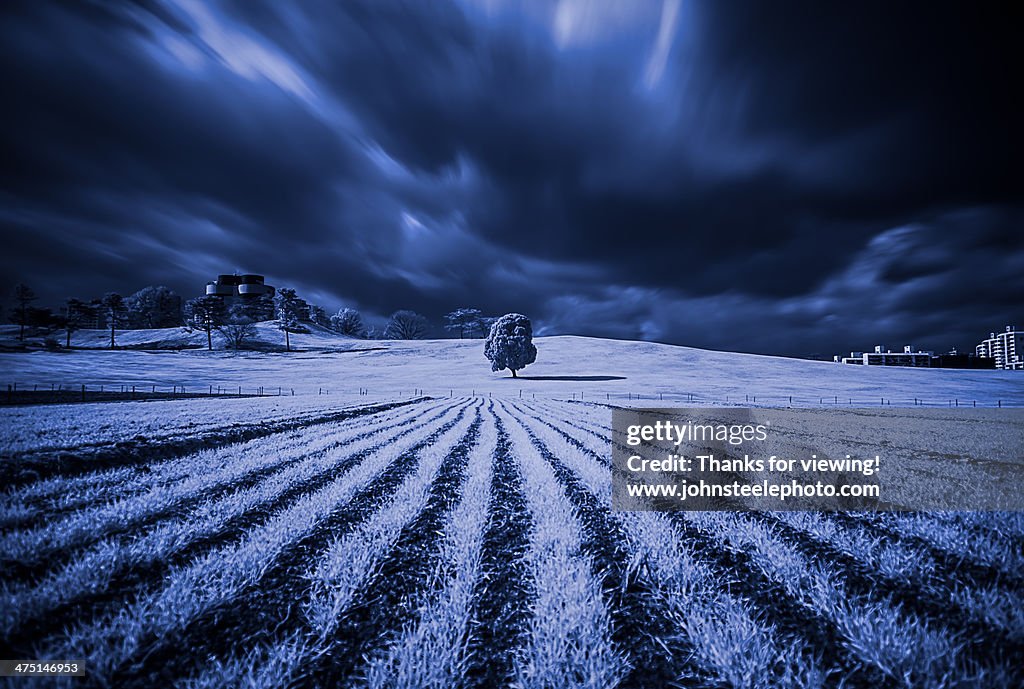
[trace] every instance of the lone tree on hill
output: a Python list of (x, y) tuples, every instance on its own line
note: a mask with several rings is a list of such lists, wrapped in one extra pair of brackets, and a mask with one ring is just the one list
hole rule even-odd
[(275, 311), (279, 321), (278, 326), (286, 335), (286, 351), (290, 351), (290, 340), (289, 333), (300, 329), (300, 321), (304, 314), (308, 312), (308, 305), (298, 297), (294, 289), (286, 288), (280, 288), (274, 296)]
[(125, 318), (126, 310), (124, 299), (119, 293), (111, 292), (105, 294), (101, 302), (101, 306), (106, 317), (110, 328), (110, 347), (112, 350), (115, 346), (115, 332), (118, 325), (122, 324)]
[(532, 325), (529, 319), (522, 314), (510, 313), (499, 318), (492, 324), (485, 342), (484, 354), (491, 362), (492, 371), (510, 369), (513, 378), (517, 377), (517, 371), (536, 361), (537, 350), (532, 341)]
[(208, 349), (212, 351), (212, 331), (223, 325), (226, 319), (226, 306), (222, 297), (215, 295), (205, 295), (191, 300), (187, 303), (186, 308), (190, 324), (206, 332), (208, 339)]
[(417, 340), (425, 338), (429, 327), (427, 319), (423, 316), (415, 312), (407, 310), (399, 310), (392, 314), (384, 332), (385, 339), (400, 340)]

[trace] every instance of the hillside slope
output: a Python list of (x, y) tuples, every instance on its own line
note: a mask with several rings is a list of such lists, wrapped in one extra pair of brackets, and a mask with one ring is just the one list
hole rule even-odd
[[(654, 343), (571, 336), (537, 337), (538, 360), (513, 380), (507, 371), (494, 373), (484, 357), (482, 340), (369, 341), (346, 338), (325, 332), (294, 336), (296, 346), (308, 350), (295, 352), (156, 351), (106, 350), (59, 352), (0, 353), (0, 384), (131, 384), (184, 385), (202, 388), (214, 385), (295, 389), (297, 394), (314, 393), (323, 387), (337, 394), (367, 389), (372, 397), (407, 395), (418, 389), (427, 395), (488, 393), (499, 396), (584, 397), (589, 400), (642, 396), (647, 401), (661, 397), (674, 403), (691, 400), (712, 403), (788, 404), (791, 394), (795, 403), (818, 404), (823, 397), (845, 403), (877, 404), (884, 398), (902, 406), (912, 405), (915, 398), (943, 406), (957, 398), (963, 403), (1024, 405), (1024, 376), (1020, 372), (858, 367), (824, 362), (706, 350)], [(261, 338), (281, 335), (263, 327)], [(139, 335), (123, 333), (123, 343)], [(202, 332), (188, 337), (206, 339)]]

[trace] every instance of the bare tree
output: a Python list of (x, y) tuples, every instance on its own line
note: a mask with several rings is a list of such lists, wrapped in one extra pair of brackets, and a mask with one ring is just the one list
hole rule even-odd
[(246, 315), (245, 311), (234, 306), (230, 311), (228, 321), (217, 329), (224, 336), (226, 348), (237, 350), (245, 349), (249, 342), (255, 339), (257, 330), (252, 319)]
[(392, 314), (385, 329), (384, 335), (385, 339), (404, 340), (411, 340), (424, 339), (428, 331), (429, 325), (425, 317), (415, 312), (407, 310), (399, 310)]

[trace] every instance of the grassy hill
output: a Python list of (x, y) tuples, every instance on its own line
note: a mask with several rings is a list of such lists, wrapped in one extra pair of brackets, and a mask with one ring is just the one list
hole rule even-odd
[[(205, 333), (181, 330), (122, 331), (117, 342), (138, 349), (10, 352), (0, 353), (0, 385), (64, 384), (234, 386), (296, 389), (296, 394), (313, 393), (324, 387), (338, 394), (367, 389), (372, 397), (389, 397), (421, 390), (428, 395), (486, 393), (498, 396), (579, 397), (596, 401), (603, 399), (679, 402), (769, 404), (815, 404), (821, 401), (873, 405), (887, 399), (891, 405), (912, 406), (915, 399), (937, 406), (959, 399), (961, 403), (1024, 405), (1024, 376), (1020, 372), (860, 367), (797, 359), (706, 350), (654, 343), (571, 336), (537, 337), (538, 360), (513, 380), (507, 371), (493, 373), (483, 355), (483, 340), (372, 341), (349, 338), (312, 326), (310, 333), (291, 336), (296, 352), (235, 352), (199, 349), (143, 351), (150, 346), (205, 347)], [(258, 339), (267, 346), (280, 344), (282, 334), (269, 323), (260, 324)], [(101, 348), (105, 335), (100, 330), (76, 332), (74, 341)], [(8, 326), (2, 333), (9, 342), (14, 331)]]

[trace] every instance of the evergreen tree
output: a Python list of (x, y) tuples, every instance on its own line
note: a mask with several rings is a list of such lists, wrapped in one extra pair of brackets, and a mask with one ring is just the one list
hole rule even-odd
[(186, 311), (190, 327), (195, 327), (206, 332), (208, 340), (208, 349), (212, 351), (212, 331), (223, 325), (226, 321), (227, 311), (224, 300), (221, 296), (213, 295), (205, 295), (189, 301), (186, 305)]
[(453, 333), (458, 332), (460, 340), (468, 336), (471, 337), (481, 329), (480, 321), (482, 317), (481, 310), (472, 308), (460, 308), (445, 315), (445, 329)]
[(82, 329), (95, 322), (96, 316), (96, 309), (95, 304), (90, 304), (74, 298), (70, 298), (65, 303), (66, 347), (70, 349), (71, 345), (71, 336), (73, 332)]
[(298, 297), (294, 289), (286, 288), (280, 288), (276, 294), (274, 300), (279, 329), (284, 330), (286, 341), (286, 351), (290, 351), (290, 342), (289, 333), (298, 331), (300, 327), (300, 320), (303, 313), (308, 313), (308, 308), (303, 300)]
[(115, 330), (124, 323), (126, 312), (124, 298), (119, 294), (114, 292), (106, 293), (101, 301), (101, 306), (110, 328), (110, 347), (112, 350), (115, 346)]
[(19, 325), (19, 340), (24, 342), (24, 335), (25, 327), (28, 323), (28, 314), (29, 304), (37, 299), (36, 295), (30, 287), (22, 283), (17, 283), (13, 289), (13, 296), (18, 305), (12, 313), (14, 323)]

